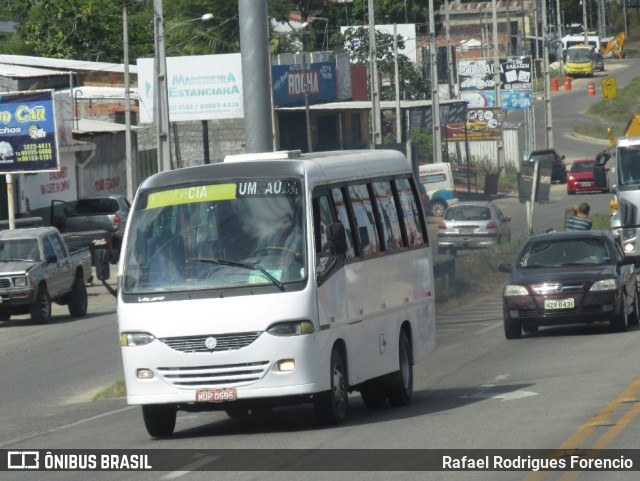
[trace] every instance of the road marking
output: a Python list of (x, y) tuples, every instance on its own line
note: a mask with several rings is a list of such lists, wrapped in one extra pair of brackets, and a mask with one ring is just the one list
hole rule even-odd
[(510, 375), (502, 374), (503, 375), (498, 375), (494, 378), (493, 382), (487, 383), (483, 385), (472, 393), (462, 396), (462, 398), (496, 399), (501, 399), (504, 401), (516, 400), (538, 395), (538, 393), (524, 390), (516, 390), (505, 392), (500, 392), (496, 394), (496, 391), (501, 390), (499, 383), (500, 381), (504, 381), (508, 379)]
[(483, 334), (491, 331), (495, 329), (499, 328), (503, 326), (503, 322), (501, 321), (500, 321), (481, 329), (479, 332), (478, 330), (478, 334)]
[[(640, 378), (638, 378), (587, 422), (581, 426), (566, 439), (549, 458), (560, 458), (568, 452), (574, 452), (585, 453), (590, 450), (587, 454), (589, 458), (593, 458), (622, 432), (640, 413), (640, 401), (636, 396), (640, 388)], [(593, 443), (590, 447), (578, 446), (597, 429), (608, 428)], [(548, 471), (537, 471), (529, 474), (523, 481), (538, 481), (552, 472)], [(582, 471), (566, 471), (557, 480), (568, 481), (575, 479)], [(627, 406), (631, 402), (635, 403), (615, 421), (612, 421), (613, 416)]]
[(127, 411), (138, 407), (136, 406), (126, 406), (126, 407), (104, 413), (80, 420), (42, 432), (36, 433), (26, 437), (13, 439), (0, 444), (0, 448), (31, 439), (56, 432), (71, 427), (83, 424), (98, 419)]
[(169, 473), (161, 477), (160, 479), (167, 480), (176, 479), (185, 475), (221, 457), (219, 456), (206, 456), (201, 459), (190, 464), (185, 466), (183, 470), (175, 471)]

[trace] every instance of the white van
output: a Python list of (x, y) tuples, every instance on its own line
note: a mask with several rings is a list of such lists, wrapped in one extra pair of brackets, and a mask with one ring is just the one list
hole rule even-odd
[(224, 411), (231, 417), (268, 413), (274, 406), (311, 402), (322, 422), (336, 425), (346, 418), (350, 392), (359, 391), (366, 407), (409, 404), (413, 390), (413, 366), (435, 347), (435, 296), (431, 247), (416, 178), (406, 157), (398, 151), (368, 150), (302, 154), (298, 151), (233, 156), (220, 163), (161, 172), (148, 178), (139, 187), (128, 219), (118, 270), (117, 314), (128, 404), (141, 405), (145, 425), (151, 437), (168, 436), (174, 432), (177, 411)]
[(420, 181), (425, 187), (430, 198), (430, 213), (435, 216), (442, 217), (447, 207), (458, 202), (457, 192), (454, 186), (452, 171), (450, 163), (433, 163), (419, 165), (419, 177)]

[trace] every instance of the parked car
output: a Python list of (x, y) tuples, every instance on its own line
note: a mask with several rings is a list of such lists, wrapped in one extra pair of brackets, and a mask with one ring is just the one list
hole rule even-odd
[(51, 303), (55, 302), (67, 306), (72, 317), (84, 317), (87, 312), (87, 297), (86, 284), (91, 279), (91, 257), (89, 249), (70, 250), (55, 227), (35, 227), (0, 231), (0, 320), (7, 321), (14, 314), (30, 314), (33, 323), (48, 323), (51, 317)]
[[(84, 233), (82, 237), (86, 238), (87, 233), (101, 231), (106, 232), (110, 238), (111, 246), (109, 252), (111, 263), (117, 263), (127, 218), (130, 209), (130, 205), (126, 197), (122, 195), (106, 195), (100, 196), (83, 197), (72, 203), (56, 200), (51, 201), (50, 216), (52, 225), (56, 227), (66, 236), (72, 233)], [(59, 206), (63, 206), (62, 211)]]
[(602, 54), (600, 53), (596, 53), (595, 58), (595, 70), (598, 71), (605, 71), (604, 62), (604, 58)]
[(637, 281), (634, 269), (635, 256), (625, 256), (620, 243), (608, 230), (553, 232), (531, 236), (523, 245), (516, 257), (514, 265), (501, 264), (498, 270), (510, 273), (503, 290), (504, 330), (507, 339), (521, 338), (522, 331), (529, 333), (538, 331), (540, 326), (547, 326), (608, 321), (613, 331), (627, 331), (629, 324), (638, 324), (638, 304)]
[(449, 252), (455, 255), (456, 251), (460, 249), (480, 248), (504, 242), (510, 242), (511, 238), (510, 217), (505, 216), (496, 204), (488, 203), (478, 203), (466, 202), (451, 206), (445, 211), (442, 221), (438, 227), (438, 253), (444, 253)]
[(565, 161), (565, 155), (561, 155), (554, 149), (544, 149), (540, 150), (532, 151), (529, 156), (529, 161), (539, 160), (540, 161), (550, 161), (552, 170), (551, 177), (552, 182), (567, 183), (568, 176)]
[(597, 186), (595, 182), (594, 175), (595, 159), (582, 159), (574, 161), (571, 167), (567, 172), (568, 173), (567, 188), (567, 194), (572, 195), (577, 193), (590, 192), (608, 192), (610, 189), (603, 189)]

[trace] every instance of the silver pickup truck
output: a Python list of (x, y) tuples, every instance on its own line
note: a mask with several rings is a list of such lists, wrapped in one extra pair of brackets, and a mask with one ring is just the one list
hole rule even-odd
[(88, 248), (83, 248), (71, 253), (56, 227), (38, 227), (30, 228), (0, 231), (0, 320), (7, 321), (12, 315), (29, 314), (33, 323), (48, 323), (51, 318), (51, 303), (55, 302), (61, 305), (67, 305), (72, 318), (86, 316), (88, 304), (86, 285), (92, 278), (91, 255)]

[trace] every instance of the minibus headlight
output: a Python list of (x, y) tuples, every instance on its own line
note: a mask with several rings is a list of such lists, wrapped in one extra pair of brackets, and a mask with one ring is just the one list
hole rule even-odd
[(127, 333), (121, 333), (120, 338), (120, 342), (121, 346), (142, 346), (151, 343), (155, 338), (154, 336), (148, 333), (142, 332), (129, 332)]
[(270, 327), (267, 331), (270, 334), (278, 336), (290, 336), (297, 335), (310, 334), (314, 332), (314, 327), (312, 321), (305, 320), (301, 321), (285, 322), (276, 324)]

